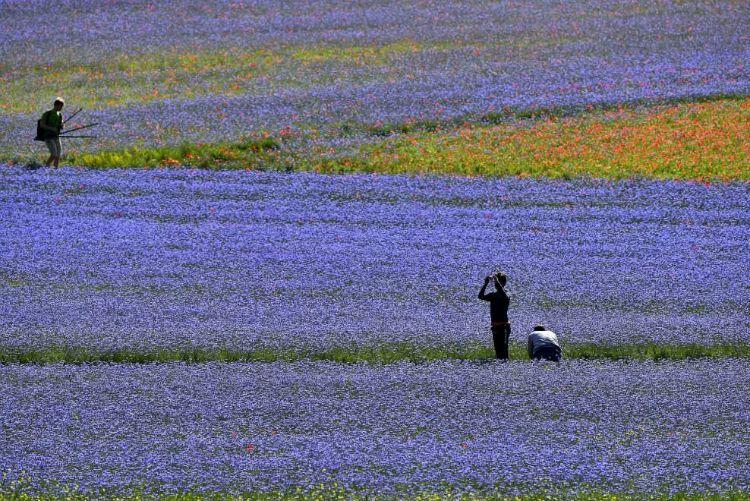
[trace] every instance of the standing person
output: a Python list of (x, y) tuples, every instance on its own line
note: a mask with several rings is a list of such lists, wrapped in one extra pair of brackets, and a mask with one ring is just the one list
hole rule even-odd
[[(497, 273), (493, 275), (485, 277), (484, 283), (478, 295), (479, 300), (490, 301), (491, 327), (496, 359), (504, 360), (508, 360), (508, 348), (511, 326), (508, 320), (508, 308), (510, 299), (504, 288), (507, 282), (507, 276), (503, 273)], [(485, 293), (487, 287), (491, 279), (494, 281), (495, 292), (489, 293)]]
[(61, 154), (61, 145), (59, 136), (63, 126), (62, 109), (64, 105), (64, 101), (61, 97), (57, 97), (53, 104), (53, 108), (45, 112), (42, 116), (39, 124), (44, 133), (44, 141), (50, 152), (50, 156), (44, 166), (48, 166), (54, 162), (54, 167), (58, 167)]
[(530, 335), (529, 333), (527, 345), (529, 358), (533, 360), (540, 360), (542, 359), (550, 361), (559, 362), (562, 357), (562, 352), (557, 337), (555, 333), (547, 329), (542, 325), (536, 325)]

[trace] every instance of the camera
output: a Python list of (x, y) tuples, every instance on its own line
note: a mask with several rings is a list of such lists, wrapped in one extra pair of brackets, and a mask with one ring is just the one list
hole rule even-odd
[(498, 283), (502, 285), (504, 285), (504, 284), (507, 279), (507, 277), (504, 272), (500, 271), (496, 271), (491, 274), (488, 278), (497, 284)]

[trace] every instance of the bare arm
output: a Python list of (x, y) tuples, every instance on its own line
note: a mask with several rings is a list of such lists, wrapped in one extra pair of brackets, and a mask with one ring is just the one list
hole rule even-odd
[(508, 299), (508, 296), (503, 286), (496, 282), (495, 286), (497, 294), (503, 298), (504, 299)]
[(483, 285), (480, 290), (478, 295), (478, 299), (483, 300), (489, 300), (489, 298), (487, 294), (485, 294), (485, 292), (489, 282), (489, 277), (486, 277)]

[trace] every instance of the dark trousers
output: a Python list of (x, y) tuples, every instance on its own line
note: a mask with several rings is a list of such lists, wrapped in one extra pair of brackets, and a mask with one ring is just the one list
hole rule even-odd
[(508, 352), (509, 338), (511, 331), (511, 327), (509, 323), (493, 326), (491, 329), (493, 337), (494, 349), (495, 349), (496, 359), (508, 360)]
[(533, 360), (545, 360), (550, 361), (559, 362), (561, 358), (561, 349), (551, 346), (546, 346), (538, 349), (534, 351), (533, 356)]

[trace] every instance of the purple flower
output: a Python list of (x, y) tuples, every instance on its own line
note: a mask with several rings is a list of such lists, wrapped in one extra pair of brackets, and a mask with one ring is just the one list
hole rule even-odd
[[(529, 2), (429, 2), (321, 3), (308, 15), (308, 4), (261, 5), (236, 1), (231, 8), (226, 2), (177, 0), (148, 9), (139, 4), (126, 5), (88, 1), (70, 3), (50, 17), (45, 2), (3, 2), (0, 32), (0, 77), (13, 86), (0, 97), (0, 109), (16, 109), (47, 72), (60, 75), (75, 67), (83, 68), (64, 81), (72, 89), (83, 87), (95, 104), (86, 116), (108, 125), (97, 140), (83, 148), (116, 147), (233, 140), (262, 130), (278, 131), (291, 125), (307, 134), (296, 146), (306, 151), (312, 146), (350, 151), (375, 138), (361, 132), (343, 133), (341, 128), (351, 123), (365, 126), (421, 120), (444, 121), (462, 117), (472, 119), (507, 108), (518, 110), (563, 107), (581, 109), (591, 105), (659, 101), (721, 95), (745, 95), (750, 89), (746, 28), (750, 14), (741, 3), (665, 3), (655, 7), (652, 2), (600, 0), (588, 3), (568, 2), (555, 7)], [(5, 156), (28, 154), (31, 128), (41, 110), (0, 115), (0, 139)], [(214, 63), (183, 68), (168, 59), (176, 54), (226, 54), (227, 60), (256, 52), (269, 59), (248, 78), (246, 66)], [(60, 18), (67, 20), (64, 31), (59, 29)], [(143, 100), (157, 91), (155, 101)]]
[(0, 322), (4, 349), (43, 349), (56, 346), (79, 347), (94, 351), (225, 347), (242, 351), (294, 349), (306, 352), (401, 342), (420, 347), (489, 345), (489, 310), (475, 297), (484, 275), (500, 267), (510, 276), (512, 339), (523, 342), (534, 323), (542, 322), (560, 335), (563, 343), (748, 343), (747, 320), (750, 291), (745, 285), (750, 219), (747, 184), (712, 185), (666, 182), (488, 180), (422, 177), (290, 175), (186, 170), (37, 171), (0, 167), (1, 225)]
[[(159, 495), (180, 492), (272, 492), (314, 489), (321, 484), (350, 492), (411, 495), (438, 491), (516, 496), (548, 491), (555, 495), (573, 495), (591, 490), (636, 495), (683, 492), (695, 495), (748, 490), (747, 434), (750, 374), (749, 361), (725, 359), (666, 363), (569, 361), (562, 364), (443, 362), (418, 365), (403, 363), (382, 366), (312, 362), (257, 364), (182, 364), (49, 366), (9, 365), (0, 367), (0, 472), (0, 492), (58, 494), (75, 485), (84, 493), (113, 492), (123, 495), (136, 488)], [(26, 476), (29, 480), (14, 489), (13, 482)]]

